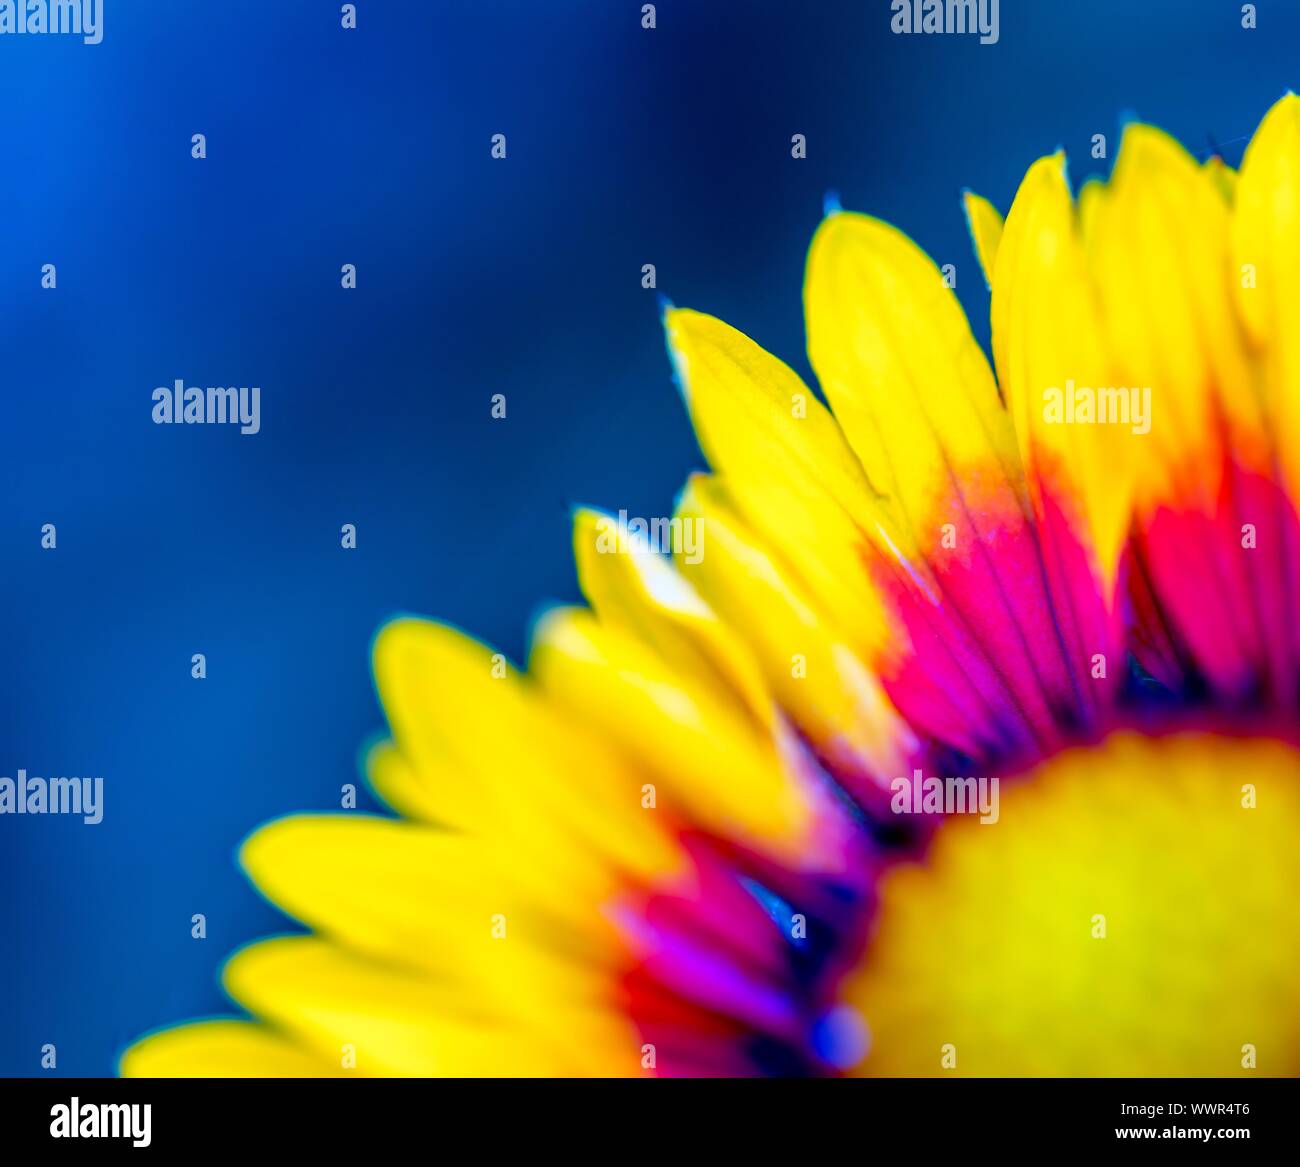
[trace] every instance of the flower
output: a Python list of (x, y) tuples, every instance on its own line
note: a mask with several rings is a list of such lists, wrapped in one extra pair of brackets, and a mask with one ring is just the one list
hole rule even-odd
[[(702, 525), (695, 555), (655, 555), (626, 523), (583, 509), (575, 517), (575, 555), (590, 608), (552, 610), (537, 627), (526, 675), (455, 629), (409, 618), (386, 626), (374, 646), (375, 679), (393, 734), (367, 761), (372, 786), (402, 817), (295, 815), (256, 832), (240, 855), (254, 882), (312, 934), (266, 940), (237, 953), (224, 969), (225, 988), (255, 1019), (204, 1021), (148, 1036), (124, 1054), (122, 1072), (144, 1075), (1183, 1074), (1300, 1072), (1300, 754), (1296, 740), (1300, 551), (1300, 99), (1287, 95), (1264, 118), (1237, 174), (1216, 158), (1202, 165), (1156, 128), (1129, 126), (1112, 176), (1071, 194), (1059, 153), (1029, 168), (1005, 222), (985, 199), (965, 196), (973, 240), (990, 286), (994, 375), (940, 271), (908, 238), (878, 219), (834, 210), (815, 232), (804, 285), (810, 356), (829, 408), (783, 363), (720, 320), (669, 307), (667, 341), (711, 473), (689, 480), (674, 518)], [(996, 815), (894, 813), (908, 777), (1003, 781)]]

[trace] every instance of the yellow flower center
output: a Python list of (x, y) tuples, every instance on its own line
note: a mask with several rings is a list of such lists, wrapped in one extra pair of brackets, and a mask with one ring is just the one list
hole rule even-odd
[(1000, 821), (984, 826), (971, 814), (945, 820), (920, 864), (901, 866), (884, 878), (875, 930), (862, 961), (843, 986), (843, 998), (861, 1013), (872, 1035), (860, 1074), (922, 1076), (1292, 1075), (1300, 1071), (1300, 753), (1277, 741), (1188, 734), (1152, 739), (1124, 732), (1097, 747), (1069, 750), (1022, 779), (1002, 781)]

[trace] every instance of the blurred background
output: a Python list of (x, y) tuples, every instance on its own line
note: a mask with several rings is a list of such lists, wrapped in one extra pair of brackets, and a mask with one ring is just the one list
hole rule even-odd
[[(126, 1043), (158, 1025), (229, 1010), (216, 974), (233, 947), (294, 925), (259, 898), (234, 865), (235, 848), (259, 822), (300, 809), (336, 810), (364, 745), (384, 730), (367, 667), (373, 632), (402, 611), (439, 616), (521, 658), (532, 619), (545, 604), (576, 599), (567, 514), (575, 502), (662, 516), (700, 457), (671, 381), (646, 263), (673, 302), (722, 315), (808, 376), (800, 304), (804, 254), (827, 194), (898, 223), (958, 275), (957, 291), (986, 344), (988, 302), (958, 202), (967, 185), (1006, 209), (1026, 166), (1064, 145), (1075, 182), (1110, 165), (1089, 158), (1093, 134), (1105, 134), (1112, 158), (1126, 115), (1161, 123), (1203, 158), (1217, 142), (1233, 164), (1265, 109), (1297, 80), (1300, 4), (1259, 0), (1257, 31), (1243, 31), (1237, 0), (1001, 0), (999, 38), (891, 35), (889, 0), (658, 0), (656, 29), (642, 30), (640, 0), (358, 0), (358, 29), (344, 32), (336, 0), (106, 0), (102, 45), (70, 37), (0, 36), (0, 353), (0, 571), (0, 774), (103, 776), (105, 820), (0, 815), (0, 1075), (40, 1075), (41, 1046), (57, 1045), (57, 1075), (108, 1075)], [(151, 424), (152, 390), (174, 382), (262, 387), (262, 431)], [(357, 550), (340, 549), (341, 524), (357, 525)], [(42, 524), (57, 525), (57, 551), (40, 549)], [(342, 264), (357, 264), (357, 290), (340, 288)], [(208, 158), (191, 158), (191, 134), (206, 133)], [(193, 653), (207, 654), (207, 679), (191, 679)], [(507, 159), (490, 158), (490, 137), (506, 134)], [(40, 288), (45, 263), (57, 264), (57, 290)], [(490, 418), (495, 393), (507, 395), (507, 420)], [(806, 135), (807, 159), (790, 158), (794, 133)], [(206, 915), (207, 939), (191, 939), (193, 914)]]

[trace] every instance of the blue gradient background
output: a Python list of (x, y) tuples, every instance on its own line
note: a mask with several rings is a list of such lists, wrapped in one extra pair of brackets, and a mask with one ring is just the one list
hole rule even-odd
[[(890, 35), (888, 0), (659, 0), (657, 31), (639, 29), (640, 0), (360, 0), (360, 29), (343, 32), (334, 0), (108, 1), (103, 45), (50, 37), (0, 37), (0, 288), (2, 324), (0, 773), (103, 775), (105, 822), (0, 816), (0, 1074), (38, 1075), (41, 1044), (56, 1043), (59, 1075), (106, 1075), (129, 1040), (169, 1021), (229, 1010), (215, 974), (233, 947), (291, 925), (252, 890), (233, 863), (234, 848), (256, 823), (296, 809), (335, 809), (364, 743), (383, 729), (366, 662), (374, 630), (399, 610), (437, 614), (519, 656), (540, 603), (576, 598), (567, 515), (575, 501), (662, 515), (700, 458), (669, 377), (653, 294), (640, 288), (640, 265), (651, 261), (671, 299), (723, 315), (804, 372), (801, 266), (826, 193), (903, 225), (938, 261), (958, 264), (958, 291), (986, 341), (987, 302), (957, 201), (966, 184), (1006, 207), (1027, 164), (1062, 144), (1076, 181), (1094, 168), (1087, 145), (1134, 110), (1204, 153), (1213, 135), (1233, 163), (1266, 107), (1296, 81), (1300, 5), (1261, 0), (1259, 32), (1242, 32), (1236, 0), (1002, 1), (1000, 42)], [(188, 383), (261, 385), (263, 432), (152, 425), (150, 393), (182, 376)], [(339, 550), (341, 523), (358, 524), (359, 549)], [(342, 263), (359, 265), (358, 291), (339, 288)], [(490, 160), (489, 137), (508, 134), (509, 159)], [(490, 395), (508, 396), (508, 421), (489, 419)], [(38, 547), (44, 522), (58, 524), (58, 551)], [(190, 679), (190, 655), (207, 653), (209, 679)], [(208, 134), (208, 160), (190, 158), (191, 133)], [(58, 264), (58, 291), (39, 288), (45, 262)], [(808, 159), (790, 159), (792, 133), (808, 135)], [(207, 915), (208, 939), (190, 939), (194, 912)]]

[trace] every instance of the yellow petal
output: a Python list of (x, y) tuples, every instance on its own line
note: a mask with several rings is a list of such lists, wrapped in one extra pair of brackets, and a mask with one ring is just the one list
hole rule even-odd
[(1220, 407), (1237, 429), (1260, 436), (1258, 404), (1251, 391), (1252, 371), (1223, 275), (1229, 261), (1229, 211), (1210, 177), (1176, 141), (1153, 127), (1135, 124), (1126, 129), (1111, 183), (1099, 198), (1088, 247), (1118, 383), (1140, 390), (1150, 402), (1143, 439), (1152, 448), (1135, 462), (1137, 489), (1147, 502), (1199, 499), (1207, 510), (1215, 504), (1224, 451), (1219, 423)]
[(989, 200), (971, 191), (963, 193), (963, 203), (973, 244), (988, 286), (991, 288), (992, 276), (995, 269), (996, 255), (1003, 231), (1003, 219), (1001, 215)]
[[(423, 974), (375, 963), (305, 936), (263, 942), (241, 951), (225, 966), (224, 984), (233, 997), (347, 1072), (360, 1076), (421, 1075), (566, 1075), (611, 1071), (632, 1060), (636, 1042), (621, 1020), (607, 1010), (565, 1008), (543, 998), (526, 977), (515, 985), (516, 994), (532, 1009), (525, 1011), (491, 991), (501, 987), (492, 983), (478, 1001), (480, 1012)], [(493, 1003), (505, 1003), (511, 1011), (493, 1015)]]
[(551, 866), (579, 882), (597, 859), (644, 874), (662, 869), (675, 852), (658, 825), (640, 811), (641, 775), (623, 764), (585, 727), (565, 722), (516, 668), (490, 649), (447, 627), (405, 618), (384, 627), (373, 650), (376, 682), (404, 763), (400, 769), (383, 750), (370, 755), (380, 767), (373, 780), (380, 789), (399, 790), (409, 804), (417, 798), (411, 787), (422, 783), (431, 793), (420, 805), (442, 822), (493, 840), (539, 870)]
[(887, 780), (903, 770), (916, 742), (877, 680), (843, 639), (835, 612), (818, 612), (773, 561), (724, 496), (716, 480), (695, 475), (683, 493), (678, 514), (699, 519), (709, 533), (709, 553), (693, 564), (678, 558), (682, 572), (738, 627), (743, 629), (783, 709), (827, 757), (849, 772), (867, 770), (874, 778)]
[(1000, 496), (989, 505), (1027, 510), (1014, 436), (985, 358), (970, 333), (964, 313), (934, 264), (910, 239), (886, 223), (862, 215), (838, 213), (823, 220), (810, 249), (804, 286), (811, 361), (838, 421), (862, 464), (869, 467), (873, 482), (891, 499), (889, 541), (910, 554), (914, 548), (927, 555), (939, 540), (954, 497), (983, 483), (984, 492)]
[(742, 334), (712, 317), (675, 309), (665, 316), (669, 342), (699, 439), (713, 466), (725, 474), (738, 507), (783, 564), (827, 608), (852, 621), (857, 642), (883, 643), (892, 631), (863, 569), (863, 557), (881, 517), (877, 497), (834, 419), (803, 382), (785, 365)]
[(1247, 148), (1238, 180), (1232, 224), (1234, 263), (1229, 276), (1240, 312), (1253, 340), (1262, 352), (1265, 381), (1265, 407), (1292, 494), (1300, 493), (1300, 97), (1290, 93), (1270, 109)]
[(386, 740), (373, 744), (366, 753), (365, 768), (370, 784), (378, 797), (404, 817), (418, 821), (437, 823), (442, 821), (446, 808), (439, 796), (437, 784), (426, 779), (394, 743)]
[[(261, 890), (287, 913), (350, 946), (392, 961), (445, 968), (462, 956), (471, 959), (489, 952), (516, 951), (522, 946), (553, 947), (561, 936), (566, 950), (581, 952), (586, 963), (607, 961), (614, 936), (601, 914), (602, 900), (616, 893), (611, 871), (599, 862), (588, 862), (582, 880), (569, 880), (570, 863), (531, 864), (519, 853), (501, 854), (496, 840), (486, 840), (371, 815), (298, 815), (276, 821), (254, 833), (241, 849), (240, 861)], [(505, 950), (493, 939), (493, 922), (498, 915), (507, 920), (515, 943)]]
[(805, 287), (810, 357), (825, 393), (855, 453), (889, 499), (888, 538), (877, 545), (886, 563), (901, 550), (904, 569), (881, 584), (899, 598), (900, 623), (932, 633), (931, 646), (952, 651), (952, 662), (929, 660), (929, 673), (948, 665), (947, 680), (964, 686), (967, 701), (1016, 710), (1024, 731), (1046, 741), (1054, 710), (1076, 702), (1080, 655), (1061, 646), (1052, 598), (1041, 584), (1041, 557), (1015, 435), (984, 355), (972, 336), (963, 310), (931, 260), (908, 238), (889, 225), (865, 216), (841, 213), (824, 219), (810, 250)]
[[(770, 693), (750, 652), (733, 630), (722, 623), (669, 558), (632, 539), (615, 518), (582, 508), (574, 516), (574, 551), (581, 588), (601, 621), (629, 632), (683, 674), (693, 676), (699, 684), (712, 687), (719, 696), (735, 697), (741, 710), (752, 716), (759, 727), (770, 729), (773, 711)], [(677, 515), (672, 520), (678, 533), (677, 547), (683, 562), (701, 562), (710, 551), (708, 524), (699, 516)]]
[(145, 1078), (219, 1077), (223, 1078), (318, 1077), (341, 1076), (341, 1067), (303, 1045), (258, 1023), (231, 1019), (201, 1021), (162, 1031), (144, 1038), (124, 1052), (118, 1069), (122, 1077)]
[(1103, 342), (1096, 301), (1065, 176), (1063, 154), (1040, 159), (1026, 174), (1009, 214), (997, 258), (992, 295), (993, 346), (1000, 384), (1013, 418), (1036, 509), (1043, 511), (1042, 491), (1047, 490), (1065, 507), (1076, 537), (1096, 555), (1096, 571), (1108, 604), (1113, 598), (1120, 549), (1128, 526), (1135, 436), (1115, 426), (1053, 423), (1044, 411), (1050, 390), (1063, 395), (1076, 386), (1095, 390), (1116, 385)]
[(559, 609), (549, 612), (537, 626), (530, 662), (542, 684), (578, 721), (616, 741), (645, 768), (645, 779), (657, 785), (656, 809), (643, 811), (649, 818), (664, 814), (677, 821), (692, 821), (793, 858), (810, 824), (810, 810), (801, 792), (784, 770), (773, 740), (742, 715), (728, 698), (677, 673), (649, 648), (623, 630), (601, 624), (585, 609)]
[(1222, 158), (1217, 155), (1213, 155), (1203, 163), (1206, 173), (1225, 202), (1230, 206), (1235, 202), (1236, 193), (1237, 171), (1225, 163)]
[(1105, 197), (1106, 183), (1100, 178), (1094, 175), (1085, 180), (1079, 189), (1077, 197), (1080, 233), (1086, 247), (1091, 247), (1093, 233), (1098, 210)]

